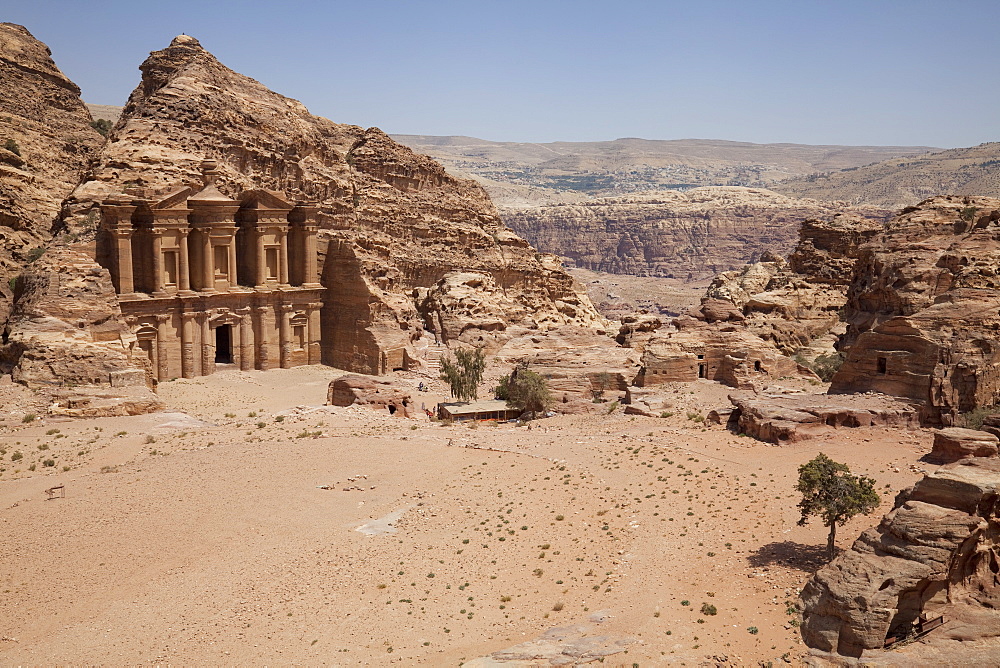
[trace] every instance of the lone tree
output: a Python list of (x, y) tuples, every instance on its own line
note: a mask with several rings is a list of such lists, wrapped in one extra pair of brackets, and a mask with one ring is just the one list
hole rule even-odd
[(455, 351), (455, 359), (454, 363), (449, 356), (441, 358), (441, 378), (449, 383), (452, 395), (461, 401), (470, 401), (478, 398), (478, 387), (481, 382), (486, 365), (484, 348), (478, 347), (473, 349), (459, 349)]
[(545, 378), (523, 366), (518, 366), (513, 373), (500, 379), (500, 383), (494, 390), (497, 399), (505, 399), (510, 407), (523, 411), (529, 411), (535, 413), (543, 413), (552, 405), (552, 399)]
[(858, 514), (870, 514), (879, 504), (879, 496), (874, 488), (875, 480), (869, 477), (851, 475), (848, 465), (834, 461), (820, 452), (814, 459), (799, 467), (799, 478), (796, 488), (804, 496), (798, 505), (802, 515), (798, 525), (806, 524), (810, 516), (817, 515), (821, 517), (825, 526), (830, 528), (828, 539), (828, 557), (831, 561), (835, 555), (836, 528)]

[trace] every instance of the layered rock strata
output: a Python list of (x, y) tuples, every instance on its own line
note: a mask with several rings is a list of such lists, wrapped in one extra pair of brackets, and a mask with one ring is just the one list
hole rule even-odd
[(889, 213), (885, 210), (792, 199), (766, 190), (736, 187), (705, 187), (682, 192), (673, 191), (597, 199), (579, 203), (550, 205), (504, 212), (504, 222), (540, 249), (569, 258), (576, 266), (604, 272), (660, 276), (693, 280), (705, 279), (755, 261), (766, 252), (783, 256), (793, 248), (800, 223), (806, 219), (828, 218), (839, 212), (849, 211), (874, 218), (885, 218)]
[(51, 236), (52, 227), (58, 216), (61, 203), (78, 182), (88, 160), (104, 140), (90, 125), (92, 119), (80, 97), (80, 89), (62, 73), (53, 61), (49, 49), (22, 26), (10, 23), (0, 23), (0, 330), (9, 315), (12, 297), (9, 281), (38, 254)]
[(994, 457), (998, 455), (998, 447), (1000, 440), (996, 435), (983, 431), (971, 429), (953, 427), (937, 430), (934, 435), (932, 450), (927, 460), (940, 464), (946, 464), (970, 457)]
[[(997, 658), (997, 637), (1000, 633), (1000, 581), (997, 576), (1000, 559), (998, 504), (1000, 498), (1000, 459), (975, 457), (942, 467), (897, 496), (895, 506), (876, 528), (865, 531), (848, 551), (817, 572), (801, 591), (804, 608), (801, 630), (804, 643), (840, 666), (843, 658), (862, 658), (866, 665), (944, 665), (931, 657), (948, 660), (949, 665), (987, 665)], [(901, 658), (881, 651), (888, 636), (900, 638), (915, 631), (920, 617), (929, 620), (943, 614), (945, 624), (930, 633), (921, 643), (908, 647)]]
[[(428, 299), (430, 289), (452, 272), (474, 272), (488, 277), (492, 298), (503, 302), (505, 322), (541, 329), (567, 323), (598, 325), (603, 323), (586, 296), (556, 262), (535, 253), (526, 242), (504, 226), (484, 191), (472, 182), (449, 176), (439, 164), (398, 144), (379, 130), (339, 124), (311, 115), (301, 103), (272, 92), (258, 82), (225, 67), (192, 37), (181, 36), (142, 63), (143, 80), (132, 94), (95, 165), (67, 203), (65, 224), (70, 231), (88, 232), (88, 218), (97, 202), (122, 191), (138, 195), (178, 183), (195, 182), (199, 163), (206, 157), (218, 160), (218, 189), (231, 198), (237, 191), (262, 188), (283, 193), (291, 199), (317, 202), (325, 292), (322, 318), (324, 363), (374, 375), (418, 364), (415, 345), (430, 327), (442, 339), (460, 338), (469, 327), (450, 328), (452, 301), (443, 285)], [(479, 331), (496, 331), (496, 322), (482, 322)], [(476, 315), (467, 309), (465, 321)]]
[(958, 414), (1000, 402), (1000, 348), (996, 341), (1000, 325), (1000, 230), (1000, 199), (937, 196), (901, 213), (863, 247), (848, 293), (845, 313), (849, 326), (842, 344), (848, 351), (846, 360), (832, 381), (831, 393), (878, 391), (922, 403), (924, 421), (930, 424), (952, 425)]
[(327, 405), (338, 406), (350, 406), (355, 405), (367, 407), (401, 417), (411, 417), (414, 409), (413, 400), (410, 393), (398, 387), (393, 379), (349, 374), (336, 378), (329, 383), (327, 397)]

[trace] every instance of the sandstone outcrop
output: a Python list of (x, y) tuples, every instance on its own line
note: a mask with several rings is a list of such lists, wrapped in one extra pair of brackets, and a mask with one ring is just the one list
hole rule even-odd
[(144, 385), (151, 384), (151, 370), (147, 357), (135, 348), (136, 339), (119, 309), (109, 274), (84, 252), (63, 246), (51, 246), (40, 258), (29, 266), (16, 283), (15, 308), (9, 320), (9, 332), (4, 350), (5, 372), (10, 372), (15, 380), (33, 388), (56, 387), (67, 385), (112, 385), (112, 379), (122, 377), (120, 372), (140, 371)]
[[(65, 205), (66, 229), (84, 233), (95, 203), (122, 190), (139, 195), (180, 183), (195, 182), (199, 164), (206, 157), (218, 160), (218, 189), (230, 198), (238, 191), (262, 188), (283, 193), (290, 199), (317, 202), (325, 294), (322, 318), (324, 362), (342, 368), (376, 374), (414, 364), (414, 343), (425, 336), (425, 326), (441, 327), (437, 300), (425, 306), (427, 291), (453, 271), (488, 275), (499, 290), (490, 296), (503, 302), (503, 311), (516, 324), (543, 329), (560, 324), (600, 325), (604, 323), (585, 295), (558, 264), (536, 253), (526, 242), (504, 226), (485, 192), (475, 183), (449, 176), (439, 164), (395, 142), (379, 130), (339, 124), (310, 114), (301, 103), (272, 92), (258, 82), (224, 67), (192, 37), (181, 36), (142, 63), (143, 81), (136, 87), (93, 168)], [(448, 307), (447, 286), (441, 286), (438, 295)]]
[[(817, 572), (800, 594), (805, 607), (801, 629), (804, 642), (822, 656), (834, 659), (850, 657), (899, 665), (943, 665), (925, 657), (945, 656), (956, 665), (980, 665), (989, 652), (978, 644), (993, 638), (992, 656), (996, 656), (996, 639), (1000, 632), (1000, 582), (997, 577), (1000, 549), (998, 542), (998, 500), (1000, 496), (1000, 459), (973, 457), (940, 468), (897, 496), (895, 506), (876, 528), (865, 531), (848, 551)], [(932, 632), (919, 644), (906, 648), (906, 661), (901, 657), (898, 663), (881, 651), (887, 636), (904, 637), (921, 616), (929, 620), (943, 614), (946, 623)], [(958, 653), (937, 652), (952, 647)]]
[(984, 431), (954, 427), (937, 430), (934, 435), (932, 451), (928, 457), (930, 461), (940, 464), (946, 464), (970, 457), (997, 457), (1000, 438)]
[(682, 192), (672, 191), (595, 199), (584, 202), (505, 211), (504, 221), (539, 249), (569, 258), (576, 266), (604, 272), (673, 277), (690, 280), (704, 279), (755, 261), (766, 252), (783, 256), (793, 248), (801, 221), (816, 218), (828, 218), (839, 212), (849, 211), (874, 218), (885, 218), (889, 212), (880, 209), (823, 204), (810, 200), (796, 200), (766, 190), (736, 187), (705, 187)]
[(789, 443), (808, 439), (826, 431), (828, 427), (844, 427), (851, 428), (875, 426), (886, 426), (902, 428), (915, 428), (919, 426), (919, 413), (913, 406), (890, 397), (861, 396), (843, 397), (831, 397), (824, 395), (758, 396), (740, 395), (730, 395), (729, 399), (735, 408), (735, 420), (737, 431), (766, 442), (777, 443)]
[(348, 374), (335, 379), (328, 385), (327, 405), (340, 406), (358, 405), (386, 411), (390, 414), (402, 417), (412, 417), (414, 406), (411, 394), (399, 388), (394, 379)]
[(92, 118), (80, 98), (80, 90), (56, 66), (47, 47), (36, 39), (24, 27), (10, 23), (0, 23), (0, 329), (6, 320), (11, 307), (12, 296), (9, 281), (39, 252), (50, 237), (63, 200), (77, 183), (89, 159), (103, 142), (103, 138), (90, 126)]
[(1000, 402), (1000, 351), (995, 338), (1000, 326), (1000, 276), (996, 269), (1000, 256), (1000, 199), (937, 196), (903, 212), (864, 246), (850, 286), (845, 312), (849, 327), (842, 343), (849, 354), (831, 384), (831, 393), (876, 391), (921, 402), (924, 422), (944, 426), (953, 425), (958, 414)]

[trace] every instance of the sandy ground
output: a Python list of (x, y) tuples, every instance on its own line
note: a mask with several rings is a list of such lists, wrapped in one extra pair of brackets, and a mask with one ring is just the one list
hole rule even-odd
[(711, 280), (688, 282), (675, 279), (604, 273), (573, 267), (567, 271), (585, 287), (593, 303), (604, 316), (614, 319), (644, 311), (667, 316), (678, 315), (699, 304)]
[[(339, 372), (322, 366), (268, 372), (227, 372), (160, 385), (169, 412), (128, 418), (21, 421), (31, 409), (31, 393), (5, 384), (0, 425), (0, 664), (456, 665), (547, 636), (553, 645), (583, 639), (592, 652), (613, 651), (604, 665), (696, 665), (725, 655), (731, 666), (802, 655), (794, 606), (799, 588), (821, 561), (827, 531), (819, 524), (797, 527), (796, 468), (821, 451), (878, 480), (887, 511), (896, 492), (919, 478), (919, 458), (930, 450), (930, 433), (877, 429), (834, 430), (815, 440), (775, 448), (700, 422), (698, 416), (725, 404), (727, 388), (707, 382), (677, 387), (676, 412), (666, 419), (622, 415), (556, 416), (529, 425), (441, 424), (351, 408), (322, 407), (328, 382)], [(845, 547), (878, 516), (854, 520), (839, 531), (839, 546)], [(46, 500), (45, 488), (65, 484), (65, 498)], [(433, 392), (419, 395), (429, 406), (444, 395), (437, 381)]]

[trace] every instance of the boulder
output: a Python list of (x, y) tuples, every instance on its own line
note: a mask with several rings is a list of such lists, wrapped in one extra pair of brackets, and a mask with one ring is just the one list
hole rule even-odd
[(348, 374), (332, 380), (328, 386), (327, 405), (342, 406), (358, 405), (387, 412), (392, 415), (412, 418), (415, 413), (412, 395), (408, 391), (398, 388), (395, 379), (374, 377), (354, 374)]
[(998, 446), (1000, 438), (984, 431), (953, 427), (936, 430), (934, 435), (932, 451), (928, 457), (931, 462), (942, 464), (950, 463), (969, 457), (996, 457), (998, 453)]
[[(885, 516), (877, 528), (864, 531), (851, 548), (815, 574), (802, 590), (803, 616), (801, 631), (805, 644), (827, 658), (847, 657), (878, 661), (887, 636), (903, 637), (921, 617), (932, 618), (942, 614), (947, 623), (910, 648), (910, 658), (919, 657), (922, 651), (947, 644), (962, 648), (962, 641), (980, 641), (1000, 635), (1000, 581), (996, 578), (999, 548), (997, 534), (1000, 463), (998, 459), (976, 457), (943, 466), (897, 497), (894, 509)], [(906, 665), (930, 665), (937, 662), (916, 660)]]

